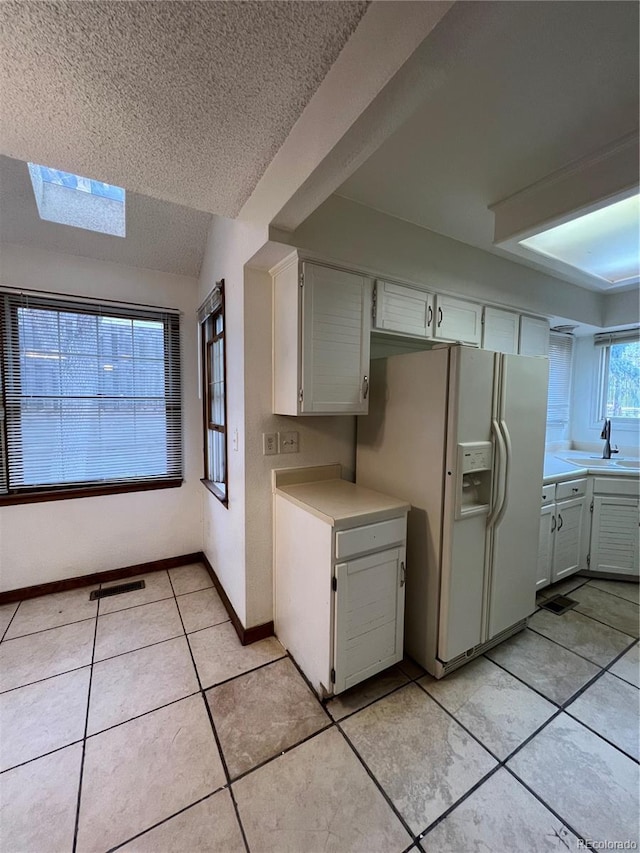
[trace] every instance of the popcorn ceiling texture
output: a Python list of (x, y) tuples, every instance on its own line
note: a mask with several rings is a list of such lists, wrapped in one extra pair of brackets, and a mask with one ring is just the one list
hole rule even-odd
[(232, 2), (29, 2), (0, 2), (2, 153), (14, 158), (29, 160), (124, 186), (128, 190), (226, 216), (235, 217), (367, 9), (367, 2), (309, 2), (302, 0)]
[(130, 192), (126, 193), (126, 239), (46, 221), (40, 219), (26, 163), (0, 155), (0, 239), (5, 243), (12, 243), (155, 270), (198, 277), (211, 220), (211, 214)]

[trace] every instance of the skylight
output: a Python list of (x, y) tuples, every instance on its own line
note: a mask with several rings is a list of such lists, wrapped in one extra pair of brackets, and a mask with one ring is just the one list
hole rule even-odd
[(125, 190), (117, 186), (37, 164), (28, 163), (29, 171), (40, 218), (44, 220), (81, 228), (115, 236), (125, 237)]
[(602, 279), (612, 286), (635, 283), (640, 275), (640, 196), (636, 194), (525, 239), (519, 241), (523, 247), (563, 262)]

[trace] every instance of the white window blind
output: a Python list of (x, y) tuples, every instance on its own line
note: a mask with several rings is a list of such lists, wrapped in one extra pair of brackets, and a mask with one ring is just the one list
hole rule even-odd
[(179, 316), (174, 313), (132, 306), (99, 305), (95, 303), (2, 292), (1, 298), (3, 422), (0, 467), (0, 492), (15, 494), (61, 489), (182, 480), (182, 464)]
[(616, 344), (635, 343), (640, 342), (640, 327), (633, 327), (633, 328), (597, 334), (594, 337), (594, 346), (599, 347), (608, 346)]
[(551, 332), (550, 336), (549, 351), (549, 381), (547, 419), (547, 427), (563, 427), (568, 424), (570, 415), (570, 402), (573, 344), (573, 338), (569, 335)]

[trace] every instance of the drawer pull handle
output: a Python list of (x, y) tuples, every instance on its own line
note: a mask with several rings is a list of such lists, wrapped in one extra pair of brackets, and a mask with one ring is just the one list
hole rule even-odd
[(577, 488), (572, 488), (572, 492), (576, 493), (580, 490)]
[(401, 562), (400, 566), (401, 570), (401, 574), (400, 585), (401, 587), (405, 585), (406, 579), (406, 572), (405, 563)]

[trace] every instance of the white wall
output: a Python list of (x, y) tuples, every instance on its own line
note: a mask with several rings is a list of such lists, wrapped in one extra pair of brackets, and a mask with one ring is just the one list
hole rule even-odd
[[(245, 455), (244, 432), (245, 407), (244, 370), (245, 337), (244, 322), (244, 264), (266, 240), (266, 230), (220, 217), (214, 217), (210, 229), (199, 282), (199, 302), (203, 301), (218, 280), (225, 279), (225, 331), (227, 387), (228, 473), (228, 506), (226, 507), (203, 486), (199, 486), (203, 502), (204, 550), (242, 623), (248, 627), (247, 619), (245, 560)], [(234, 449), (234, 435), (237, 435), (237, 449)], [(201, 457), (199, 476), (203, 476)]]
[(291, 244), (303, 249), (307, 249), (348, 265), (446, 292), (510, 307), (533, 314), (562, 317), (597, 326), (602, 326), (603, 295), (593, 292), (387, 215), (337, 196), (332, 196), (311, 215), (291, 236)]
[(637, 287), (617, 293), (613, 293), (607, 294), (604, 298), (604, 308), (603, 325), (608, 328), (619, 326), (626, 326), (635, 325), (640, 322), (640, 291)]
[[(338, 462), (343, 465), (343, 476), (353, 479), (355, 472), (355, 418), (347, 416), (331, 417), (295, 417), (272, 415), (272, 284), (269, 272), (248, 268), (245, 273), (244, 315), (245, 319), (245, 424), (246, 540), (247, 625), (257, 625), (273, 619), (272, 583), (272, 501), (271, 470), (277, 468), (307, 466)], [(283, 431), (296, 430), (299, 434), (299, 453), (264, 457), (262, 450), (262, 434)]]
[(1, 246), (0, 285), (98, 298), (180, 309), (181, 315), (183, 400), (184, 484), (177, 488), (0, 507), (0, 589), (7, 590), (194, 552), (202, 550), (201, 457), (200, 409), (197, 394), (196, 333), (197, 281), (191, 278), (7, 244)]

